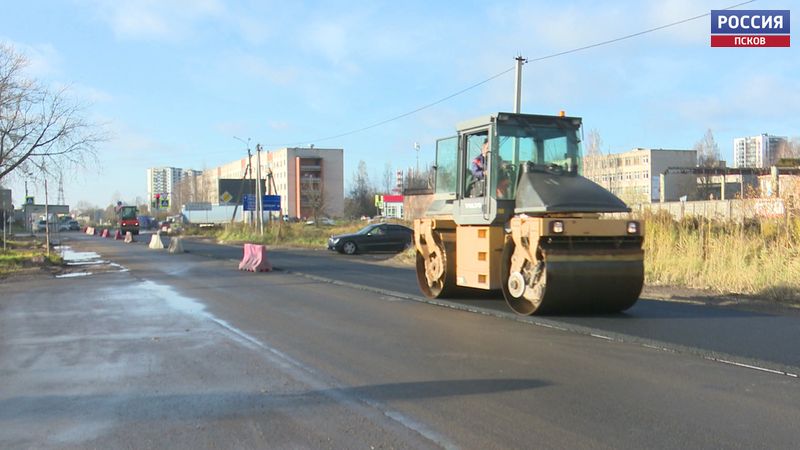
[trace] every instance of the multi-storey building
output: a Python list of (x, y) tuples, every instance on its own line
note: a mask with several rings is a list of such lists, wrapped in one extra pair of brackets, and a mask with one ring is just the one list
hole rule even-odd
[[(695, 150), (677, 150), (637, 148), (624, 153), (592, 156), (588, 155), (584, 158), (583, 175), (593, 181), (599, 184), (630, 204), (659, 202), (661, 194), (660, 174), (670, 167), (697, 167), (697, 155)], [(680, 174), (670, 175), (669, 182), (665, 187), (665, 201), (675, 200), (696, 190), (696, 175)]]
[(735, 138), (733, 142), (734, 148), (733, 168), (766, 168), (775, 165), (780, 155), (780, 149), (787, 144), (787, 138), (783, 137), (766, 134), (749, 137)]
[[(343, 149), (303, 148), (284, 148), (261, 153), (261, 177), (266, 183), (266, 194), (281, 195), (281, 209), (283, 213), (292, 217), (312, 217), (315, 213), (330, 216), (342, 216), (344, 212), (344, 184)], [(220, 180), (241, 179), (248, 177), (256, 178), (256, 158), (253, 154), (251, 175), (247, 175), (248, 159), (243, 158), (204, 172), (202, 177), (207, 202), (220, 203), (224, 193), (219, 191)]]
[(191, 176), (199, 176), (203, 172), (191, 169), (186, 169), (171, 167), (162, 167), (160, 168), (151, 168), (147, 169), (147, 184), (148, 196), (151, 200), (155, 194), (165, 194), (169, 199), (173, 196), (179, 183), (184, 177)]

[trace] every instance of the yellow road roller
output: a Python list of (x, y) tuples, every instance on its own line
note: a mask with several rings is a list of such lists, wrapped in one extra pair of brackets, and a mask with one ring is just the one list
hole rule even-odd
[(434, 198), (425, 215), (414, 222), (417, 278), (422, 292), (430, 298), (460, 297), (478, 291), (500, 291), (511, 309), (519, 315), (610, 313), (624, 311), (637, 301), (643, 285), (643, 226), (637, 220), (601, 218), (602, 213), (622, 213), (631, 211), (622, 200), (582, 175), (581, 131), (582, 119), (577, 117), (505, 113), (501, 112), (460, 123), (455, 136), (437, 140), (436, 147)]

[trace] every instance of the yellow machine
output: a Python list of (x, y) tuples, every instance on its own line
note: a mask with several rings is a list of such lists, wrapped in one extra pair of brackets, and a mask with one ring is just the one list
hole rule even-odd
[(581, 175), (581, 118), (575, 117), (499, 113), (459, 124), (457, 135), (437, 141), (434, 199), (424, 218), (414, 221), (418, 282), (423, 293), (430, 298), (454, 297), (475, 290), (500, 290), (511, 309), (521, 315), (548, 313), (597, 313), (618, 312), (629, 308), (638, 300), (643, 284), (643, 229), (639, 221), (620, 219), (601, 219), (601, 213), (631, 211), (620, 199)]

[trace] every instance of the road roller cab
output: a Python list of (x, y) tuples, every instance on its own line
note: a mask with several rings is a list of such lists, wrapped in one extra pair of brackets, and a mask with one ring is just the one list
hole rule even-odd
[(625, 203), (600, 186), (581, 176), (581, 119), (577, 117), (498, 113), (462, 123), (457, 128), (457, 135), (437, 141), (434, 199), (424, 218), (415, 220), (415, 246), (417, 250), (417, 276), (421, 290), (429, 297), (449, 297), (477, 289), (501, 291), (510, 307), (519, 314), (555, 312), (615, 312), (630, 308), (638, 298), (643, 282), (642, 226), (638, 221), (601, 218), (601, 213), (630, 212)]

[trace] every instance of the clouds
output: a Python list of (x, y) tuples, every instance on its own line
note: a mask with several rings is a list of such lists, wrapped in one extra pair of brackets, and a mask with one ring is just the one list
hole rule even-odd
[(85, 6), (94, 13), (95, 18), (107, 24), (118, 39), (131, 40), (180, 42), (195, 38), (204, 26), (211, 24), (222, 24), (228, 26), (234, 26), (241, 35), (252, 41), (259, 41), (265, 38), (264, 30), (257, 26), (251, 19), (234, 13), (221, 0), (172, 0), (168, 1), (154, 0), (78, 0), (78, 3)]
[(56, 76), (61, 72), (62, 57), (52, 43), (28, 43), (18, 42), (11, 39), (0, 37), (0, 43), (4, 43), (9, 45), (18, 53), (24, 56), (27, 60), (27, 64), (24, 68), (25, 73), (31, 78), (40, 78), (45, 77)]

